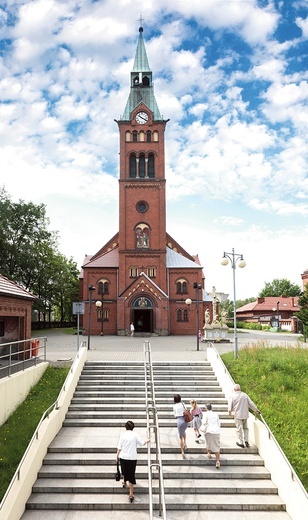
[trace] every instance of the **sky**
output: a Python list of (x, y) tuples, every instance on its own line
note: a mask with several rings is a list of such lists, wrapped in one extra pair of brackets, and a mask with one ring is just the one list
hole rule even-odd
[[(140, 16), (149, 63), (153, 74), (155, 96), (161, 113), (168, 122), (166, 131), (167, 231), (191, 255), (198, 254), (205, 273), (205, 288), (211, 293), (212, 287), (233, 297), (233, 274), (236, 282), (236, 299), (256, 297), (268, 282), (284, 278), (302, 287), (301, 275), (308, 267), (307, 245), (308, 225), (307, 125), (308, 121), (307, 50), (308, 25), (306, 0), (36, 0), (1, 0), (0, 5), (0, 182), (14, 201), (22, 200), (45, 204), (51, 230), (59, 231), (59, 251), (82, 267), (85, 254), (95, 254), (118, 230), (118, 198), (119, 136), (116, 121), (123, 114), (129, 93), (130, 79), (139, 33)], [(234, 252), (236, 260), (241, 253), (247, 263), (244, 269), (221, 265), (222, 254)]]

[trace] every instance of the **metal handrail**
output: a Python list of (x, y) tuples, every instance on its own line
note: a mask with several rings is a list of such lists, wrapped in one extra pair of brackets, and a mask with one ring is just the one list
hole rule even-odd
[[(8, 360), (8, 364), (3, 365), (5, 366), (0, 366), (0, 371), (8, 371), (8, 377), (10, 377), (12, 373), (12, 368), (21, 365), (23, 366), (18, 370), (25, 370), (30, 362), (34, 360), (34, 365), (36, 366), (38, 360), (42, 357), (44, 362), (46, 361), (46, 351), (47, 337), (36, 337), (28, 339), (9, 342), (0, 344), (0, 351), (7, 347), (8, 347), (9, 351), (8, 353), (0, 355), (0, 360)], [(13, 351), (13, 345), (22, 345), (25, 344), (25, 348), (21, 350)], [(43, 348), (43, 354), (37, 353)], [(14, 356), (18, 356), (18, 360), (13, 359)]]
[[(160, 441), (159, 430), (159, 425), (155, 399), (155, 393), (153, 371), (151, 356), (150, 342), (146, 341), (144, 344), (144, 357), (145, 379), (146, 408), (147, 420), (147, 430), (149, 437), (152, 429), (154, 430), (155, 440), (155, 454), (156, 458), (155, 462), (151, 462), (151, 449), (148, 443), (148, 468), (149, 490), (149, 510), (150, 520), (153, 520), (153, 501), (152, 478), (152, 470), (154, 467), (158, 469), (159, 473), (159, 516), (163, 516), (163, 519), (166, 520), (166, 509), (164, 489), (163, 472)], [(150, 425), (150, 412), (151, 412), (153, 423)]]
[[(289, 469), (291, 474), (291, 479), (297, 483), (306, 496), (308, 496), (308, 494), (300, 479), (294, 469), (290, 462), (283, 451), (275, 437), (270, 428), (266, 422), (262, 414), (258, 414), (254, 413), (255, 419), (259, 417), (267, 430), (268, 438), (272, 440), (278, 449)], [(222, 365), (225, 373), (229, 378), (233, 385), (235, 384), (234, 380), (231, 375), (229, 371), (225, 365), (213, 343), (211, 343), (211, 347), (215, 350), (217, 357)]]
[(81, 349), (85, 347), (86, 343), (87, 342), (83, 341), (80, 346), (78, 351), (60, 391), (56, 401), (46, 409), (41, 418), (29, 443), (19, 464), (14, 474), (3, 498), (0, 504), (0, 510), (1, 510), (14, 483), (16, 479), (19, 480), (21, 471), (27, 455), (31, 447), (35, 440), (38, 440), (39, 436), (39, 431), (42, 424), (46, 417), (49, 418), (50, 413), (54, 410), (58, 410), (59, 406), (58, 404), (61, 396), (66, 390), (67, 383), (70, 376), (74, 371), (74, 367), (77, 362), (78, 361)]

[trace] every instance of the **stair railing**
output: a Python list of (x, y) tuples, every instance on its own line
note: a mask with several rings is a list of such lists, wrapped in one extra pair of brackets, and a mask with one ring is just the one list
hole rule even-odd
[(32, 445), (39, 439), (39, 435), (41, 427), (45, 419), (49, 419), (50, 414), (55, 410), (59, 410), (59, 400), (61, 395), (66, 391), (66, 387), (68, 386), (68, 382), (72, 375), (75, 371), (75, 367), (77, 363), (80, 356), (81, 349), (86, 346), (86, 342), (84, 340), (80, 345), (79, 349), (62, 386), (56, 401), (48, 407), (43, 414), (24, 453), (24, 454), (16, 470), (4, 495), (0, 504), (0, 511), (1, 511), (15, 481), (16, 480), (20, 480), (20, 475), (24, 468), (24, 463)]
[(159, 429), (159, 424), (155, 399), (155, 393), (153, 371), (151, 355), (151, 347), (149, 341), (144, 341), (144, 361), (145, 383), (146, 412), (147, 432), (149, 438), (151, 434), (151, 430), (153, 430), (155, 438), (155, 462), (152, 462), (151, 449), (150, 442), (147, 446), (149, 491), (149, 510), (150, 520), (153, 520), (153, 491), (152, 472), (155, 468), (158, 470), (159, 484), (159, 516), (162, 516), (164, 520), (166, 520), (166, 509), (164, 489), (163, 471), (161, 451)]

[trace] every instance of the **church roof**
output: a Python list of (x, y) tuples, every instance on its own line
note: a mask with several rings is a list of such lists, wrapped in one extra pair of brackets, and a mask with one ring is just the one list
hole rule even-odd
[(12, 297), (14, 297), (33, 300), (38, 299), (34, 295), (23, 288), (16, 283), (10, 280), (4, 276), (0, 274), (0, 295), (8, 295)]
[(83, 269), (85, 267), (108, 268), (112, 267), (117, 268), (119, 265), (119, 252), (118, 247), (115, 247), (114, 249), (98, 257), (96, 257), (92, 260), (93, 256), (87, 256), (83, 265)]
[(181, 267), (190, 268), (195, 268), (202, 269), (202, 268), (199, 263), (193, 261), (187, 258), (181, 254), (167, 247), (167, 251), (166, 266), (168, 268), (183, 268)]
[(152, 81), (152, 73), (149, 65), (146, 51), (143, 38), (143, 28), (140, 26), (139, 32), (139, 36), (133, 69), (130, 74), (132, 78), (137, 75), (147, 75), (150, 83), (146, 85), (141, 82), (135, 85), (131, 82), (131, 88), (128, 100), (122, 118), (123, 121), (130, 121), (131, 113), (136, 107), (142, 103), (146, 105), (153, 114), (154, 120), (163, 120), (156, 102)]

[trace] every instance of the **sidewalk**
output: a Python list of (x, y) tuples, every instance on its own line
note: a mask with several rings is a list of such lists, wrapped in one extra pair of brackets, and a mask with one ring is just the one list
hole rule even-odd
[[(90, 349), (88, 352), (88, 361), (98, 361), (102, 360), (111, 361), (119, 360), (124, 361), (143, 361), (143, 346), (145, 341), (149, 341), (151, 345), (152, 361), (158, 361), (179, 360), (204, 361), (206, 358), (206, 351), (208, 343), (202, 342), (199, 343), (199, 351), (197, 351), (197, 341), (195, 336), (163, 336), (141, 337), (136, 336), (132, 337), (128, 336), (91, 336), (90, 341)], [(53, 363), (60, 362), (62, 363), (72, 361), (75, 357), (78, 348), (77, 341), (77, 335), (70, 335), (58, 330), (51, 330), (41, 335), (47, 337), (47, 360)], [(258, 334), (258, 331), (239, 333), (238, 338), (239, 349), (248, 344), (256, 344), (259, 342), (263, 342), (272, 346), (280, 345), (287, 346), (296, 346), (298, 339), (298, 335), (286, 336), (284, 334), (274, 335), (267, 334), (264, 339), (264, 333)], [(220, 354), (233, 351), (234, 347), (232, 334), (230, 334), (230, 342), (222, 343), (215, 343), (215, 347)], [(88, 347), (88, 337), (79, 335), (79, 343), (84, 341)]]

